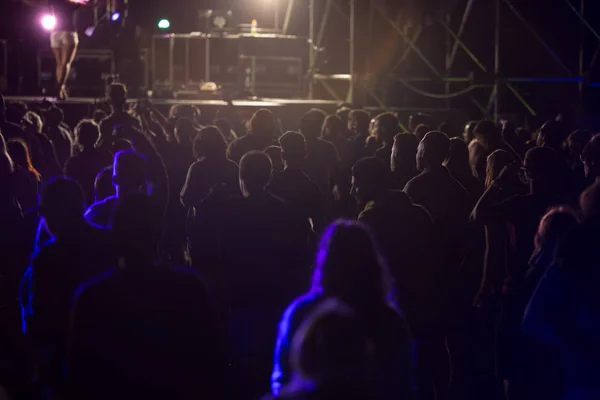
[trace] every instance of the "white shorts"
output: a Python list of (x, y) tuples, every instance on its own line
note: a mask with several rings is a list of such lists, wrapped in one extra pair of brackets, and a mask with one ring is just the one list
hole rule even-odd
[(51, 35), (51, 48), (61, 48), (69, 46), (76, 46), (79, 42), (79, 38), (77, 32), (59, 31), (54, 31)]

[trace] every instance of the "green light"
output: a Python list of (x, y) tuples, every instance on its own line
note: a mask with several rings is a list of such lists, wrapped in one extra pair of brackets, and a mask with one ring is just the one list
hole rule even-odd
[(170, 27), (170, 21), (167, 19), (161, 19), (158, 23), (158, 28), (163, 29), (169, 29)]

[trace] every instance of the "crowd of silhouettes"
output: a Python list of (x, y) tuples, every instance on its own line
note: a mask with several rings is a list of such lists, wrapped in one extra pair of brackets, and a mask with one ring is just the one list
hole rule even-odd
[(65, 113), (55, 104), (6, 103), (0, 98), (0, 398), (23, 399), (267, 399), (496, 400), (600, 399), (600, 252), (600, 137), (584, 129), (575, 130), (561, 117), (532, 130), (486, 120), (466, 122), (462, 135), (456, 125), (419, 112), (407, 120), (408, 132), (395, 113), (370, 114), (345, 103), (333, 115), (316, 108), (297, 116), (298, 131), (284, 131), (276, 113), (262, 108), (246, 118), (227, 111), (204, 127), (201, 110), (192, 105), (175, 105), (166, 116), (147, 99), (129, 107), (126, 86), (115, 82), (107, 88), (107, 109), (95, 111), (72, 127), (65, 123)]

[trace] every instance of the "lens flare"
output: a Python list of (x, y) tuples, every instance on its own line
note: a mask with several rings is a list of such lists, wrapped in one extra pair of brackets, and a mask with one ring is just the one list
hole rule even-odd
[(54, 15), (48, 14), (43, 16), (42, 15), (41, 21), (40, 21), (43, 28), (48, 31), (51, 31), (55, 29), (57, 22), (56, 18)]
[(163, 29), (169, 29), (170, 27), (170, 21), (166, 19), (161, 19), (158, 23), (158, 28)]
[(115, 22), (119, 20), (121, 16), (120, 13), (116, 12), (111, 15), (111, 19), (114, 23)]

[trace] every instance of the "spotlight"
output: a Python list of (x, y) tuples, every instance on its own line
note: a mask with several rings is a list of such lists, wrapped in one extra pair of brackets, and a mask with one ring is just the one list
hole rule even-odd
[(42, 17), (40, 21), (40, 22), (43, 28), (48, 31), (51, 31), (55, 29), (57, 22), (55, 15), (47, 14), (43, 16)]
[(170, 21), (167, 19), (161, 19), (158, 23), (158, 28), (161, 29), (165, 30), (170, 28)]
[(121, 16), (119, 12), (116, 12), (111, 15), (111, 21), (115, 22), (119, 20)]

